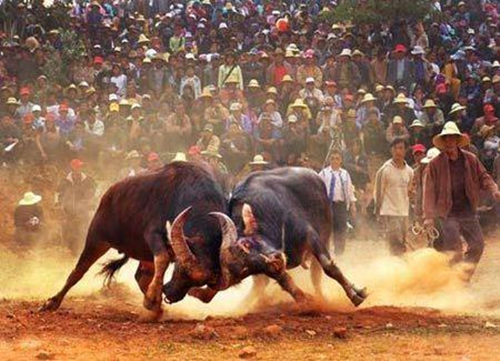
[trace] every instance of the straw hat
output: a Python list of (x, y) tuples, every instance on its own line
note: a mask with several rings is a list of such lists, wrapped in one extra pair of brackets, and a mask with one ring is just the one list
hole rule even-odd
[(23, 197), (18, 203), (18, 205), (32, 205), (36, 204), (42, 200), (42, 196), (36, 194), (30, 191), (28, 192), (26, 192)]
[(206, 86), (203, 90), (201, 96), (200, 94), (200, 98), (213, 98), (213, 96), (210, 90)]
[(395, 99), (394, 99), (393, 103), (396, 104), (407, 104), (408, 102), (408, 101), (405, 95), (401, 93), (400, 94), (399, 93)]
[(258, 80), (254, 79), (251, 79), (249, 82), (247, 87), (250, 88), (260, 88), (260, 84), (259, 84)]
[(344, 48), (339, 55), (340, 56), (346, 56), (350, 58), (351, 58), (352, 54), (350, 49), (346, 48)]
[(6, 105), (19, 105), (19, 104), (16, 98), (12, 97), (9, 97), (6, 102)]
[(281, 81), (281, 83), (289, 82), (293, 82), (293, 78), (288, 74), (284, 75)]
[(177, 152), (175, 156), (172, 160), (172, 162), (187, 162), (187, 159), (185, 153), (181, 152)]
[(277, 95), (277, 90), (276, 88), (271, 86), (271, 87), (268, 88), (266, 92), (268, 94), (273, 94)]
[(251, 165), (265, 165), (270, 164), (266, 161), (265, 161), (263, 156), (259, 154), (258, 154), (254, 156), (252, 161), (248, 163)]
[(440, 134), (434, 136), (433, 141), (434, 146), (440, 149), (444, 149), (445, 145), (443, 138), (444, 136), (453, 135), (459, 137), (458, 147), (463, 147), (469, 145), (469, 139), (460, 132), (456, 123), (452, 121), (449, 121), (445, 123), (443, 128)]
[(431, 147), (427, 152), (426, 157), (423, 158), (420, 163), (427, 164), (435, 158), (441, 153), (439, 149), (435, 147)]
[(137, 150), (131, 150), (126, 156), (125, 160), (129, 160), (142, 158), (141, 157), (141, 156)]
[(109, 108), (109, 112), (119, 112), (120, 108), (120, 105), (116, 103), (111, 103), (113, 104), (110, 104)]
[(201, 155), (214, 158), (222, 159), (222, 157), (216, 150), (212, 149), (208, 149), (206, 150), (201, 152)]
[(398, 116), (394, 116), (392, 122), (394, 124), (403, 124), (403, 120), (402, 117)]
[(302, 99), (299, 98), (294, 101), (294, 102), (291, 106), (292, 108), (297, 107), (303, 108), (307, 108), (307, 105), (304, 103)]
[(437, 108), (437, 106), (434, 101), (435, 100), (429, 99), (427, 100), (426, 100), (423, 107), (424, 109), (429, 108)]
[(492, 83), (495, 84), (500, 82), (500, 75), (494, 75), (492, 79)]
[(370, 93), (366, 93), (363, 97), (362, 102), (361, 100), (361, 104), (372, 101), (374, 101), (377, 99)]
[(420, 127), (423, 128), (425, 127), (423, 123), (418, 119), (415, 119), (409, 127), (412, 128)]
[(454, 103), (451, 108), (450, 112), (447, 114), (451, 115), (459, 111), (465, 110), (466, 108), (467, 107), (463, 106), (459, 103)]
[(138, 39), (138, 43), (137, 41), (138, 44), (143, 44), (148, 43), (150, 42), (149, 38), (146, 37), (146, 35), (142, 34), (141, 33)]
[(228, 110), (233, 111), (238, 111), (242, 109), (242, 107), (241, 103), (237, 102), (235, 102), (230, 105), (230, 109)]

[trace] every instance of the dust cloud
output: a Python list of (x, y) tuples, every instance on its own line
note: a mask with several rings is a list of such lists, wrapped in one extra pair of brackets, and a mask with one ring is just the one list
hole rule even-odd
[[(477, 314), (500, 315), (500, 301), (498, 274), (499, 268), (500, 244), (494, 243), (485, 250), (485, 256), (470, 285), (463, 282), (466, 269), (463, 264), (449, 268), (447, 256), (426, 248), (409, 253), (403, 258), (391, 257), (384, 251), (385, 247), (375, 242), (353, 242), (348, 249), (346, 255), (339, 259), (338, 263), (348, 278), (358, 285), (367, 287), (370, 295), (362, 307), (385, 305), (408, 307), (429, 307), (451, 312)], [(0, 248), (0, 297), (5, 299), (42, 301), (58, 292), (76, 262), (64, 249), (42, 248), (20, 254)], [(266, 289), (260, 300), (250, 300), (248, 296), (252, 287), (252, 279), (247, 279), (241, 284), (217, 295), (210, 304), (204, 304), (189, 296), (177, 304), (164, 306), (167, 318), (202, 319), (208, 316), (239, 316), (252, 311), (258, 311), (284, 303), (291, 303), (292, 299), (273, 282)], [(90, 269), (84, 277), (68, 294), (68, 298), (82, 302), (87, 298), (110, 304), (125, 304), (133, 307), (135, 311), (142, 313), (142, 295), (135, 283), (134, 274), (137, 267), (137, 261), (131, 261), (121, 269), (111, 290), (103, 290), (103, 278), (97, 275), (101, 264), (107, 259), (119, 256), (115, 251), (110, 251)], [(341, 289), (334, 281), (324, 276), (322, 288), (326, 301), (322, 302), (322, 307), (345, 311), (354, 310)], [(308, 270), (298, 269), (291, 272), (298, 285), (307, 292), (314, 294)], [(173, 266), (171, 265), (165, 278), (169, 279)], [(121, 289), (118, 293), (112, 290)]]

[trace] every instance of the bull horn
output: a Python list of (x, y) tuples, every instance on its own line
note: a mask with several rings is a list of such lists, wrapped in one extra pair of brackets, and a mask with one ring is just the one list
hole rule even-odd
[(217, 218), (221, 227), (222, 235), (222, 239), (220, 252), (220, 256), (221, 270), (218, 288), (221, 290), (230, 287), (232, 283), (231, 276), (228, 266), (230, 254), (229, 251), (230, 246), (237, 241), (237, 236), (238, 238), (236, 227), (232, 219), (225, 214), (220, 212), (212, 212), (209, 214)]
[(186, 222), (191, 211), (192, 207), (188, 207), (181, 212), (175, 219), (172, 225), (170, 225), (170, 222), (167, 222), (166, 227), (167, 232), (171, 245), (173, 251), (175, 255), (176, 259), (179, 264), (183, 266), (187, 269), (191, 269), (195, 268), (198, 264), (194, 255), (191, 251), (187, 242), (183, 229)]
[(221, 251), (228, 249), (232, 243), (236, 242), (237, 238), (237, 232), (236, 227), (233, 221), (230, 217), (223, 213), (219, 212), (212, 212), (209, 214), (217, 218), (220, 224), (222, 232), (222, 236)]
[(244, 203), (242, 209), (242, 218), (244, 225), (244, 234), (247, 236), (254, 235), (252, 234), (256, 233), (258, 227), (256, 219), (253, 213), (253, 211), (251, 207), (248, 203)]

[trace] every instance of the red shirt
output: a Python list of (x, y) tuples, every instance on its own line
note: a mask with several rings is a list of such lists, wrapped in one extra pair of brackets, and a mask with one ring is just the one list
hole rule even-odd
[(277, 87), (278, 86), (280, 85), (283, 78), (288, 72), (285, 66), (283, 65), (279, 66), (276, 66), (274, 72), (274, 83)]

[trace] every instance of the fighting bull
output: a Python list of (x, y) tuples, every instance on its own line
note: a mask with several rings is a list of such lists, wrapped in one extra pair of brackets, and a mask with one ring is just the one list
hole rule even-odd
[(339, 283), (352, 303), (357, 306), (367, 297), (365, 289), (359, 289), (349, 282), (331, 257), (328, 248), (330, 238), (332, 234), (332, 219), (326, 188), (317, 174), (305, 168), (281, 168), (276, 170), (252, 173), (249, 177), (236, 187), (229, 204), (229, 217), (221, 212), (211, 212), (220, 222), (223, 235), (220, 253), (221, 273), (219, 281), (215, 288), (211, 287), (192, 289), (189, 294), (205, 302), (209, 302), (217, 292), (240, 282), (248, 276), (263, 274), (274, 280), (298, 302), (308, 299), (305, 293), (296, 286), (287, 271), (304, 264), (307, 255), (313, 255), (317, 263), (319, 272), (313, 273), (315, 288), (319, 290), (322, 271)]
[[(128, 178), (112, 186), (103, 197), (90, 225), (84, 249), (74, 269), (69, 276), (63, 288), (43, 305), (42, 310), (54, 310), (58, 308), (68, 291), (79, 281), (92, 265), (112, 247), (125, 255), (121, 258), (108, 263), (103, 270), (110, 277), (131, 258), (142, 261), (136, 273), (136, 279), (144, 295), (144, 306), (148, 309), (154, 311), (156, 316), (161, 315), (161, 297), (164, 290), (167, 302), (175, 302), (181, 300), (191, 287), (218, 283), (219, 267), (219, 251), (221, 243), (221, 232), (218, 220), (208, 214), (212, 212), (225, 212), (227, 203), (222, 194), (220, 187), (205, 169), (190, 163), (174, 162), (155, 172)], [(175, 261), (175, 268), (171, 279), (164, 287), (163, 280), (166, 269), (171, 261)], [(143, 267), (150, 263), (154, 267)]]

